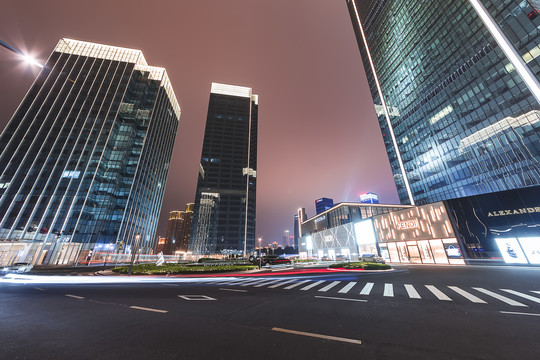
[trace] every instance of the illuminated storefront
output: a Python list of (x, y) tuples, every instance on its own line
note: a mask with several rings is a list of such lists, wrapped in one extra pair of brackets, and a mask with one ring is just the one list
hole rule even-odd
[(447, 207), (457, 230), (461, 236), (466, 253), (470, 263), (481, 262), (502, 262), (510, 264), (523, 264), (540, 265), (540, 187), (531, 187), (526, 188), (444, 201)]
[(381, 256), (389, 262), (410, 263), (445, 264), (464, 264), (463, 254), (443, 202), (437, 203), (415, 207), (373, 217), (373, 225), (378, 239)]

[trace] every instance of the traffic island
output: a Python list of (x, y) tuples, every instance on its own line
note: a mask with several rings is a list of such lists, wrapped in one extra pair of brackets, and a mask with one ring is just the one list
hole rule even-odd
[(328, 266), (329, 269), (338, 270), (389, 270), (393, 268), (391, 266), (383, 263), (359, 262), (345, 262), (341, 263), (332, 264)]
[[(191, 265), (181, 264), (166, 264), (159, 266), (155, 264), (142, 264), (133, 266), (132, 275), (164, 275), (187, 274), (205, 274), (210, 273), (231, 272), (246, 271), (255, 269), (258, 266), (250, 265), (215, 265), (195, 264)], [(128, 266), (114, 268), (113, 271), (120, 274), (128, 274), (129, 270)]]

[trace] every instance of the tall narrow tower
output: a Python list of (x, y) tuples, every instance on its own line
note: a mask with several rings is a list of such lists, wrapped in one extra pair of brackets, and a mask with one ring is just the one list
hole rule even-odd
[(130, 252), (136, 247), (143, 253), (151, 251), (163, 196), (180, 115), (180, 109), (164, 68), (148, 66), (141, 51), (67, 39), (61, 39), (0, 137), (0, 247), (16, 244), (18, 261), (32, 261), (39, 264), (71, 264), (86, 260), (92, 252)]
[(190, 244), (190, 251), (200, 254), (223, 253), (246, 253), (254, 248), (255, 232), (258, 115), (258, 95), (253, 94), (251, 88), (213, 83), (211, 91), (197, 185)]

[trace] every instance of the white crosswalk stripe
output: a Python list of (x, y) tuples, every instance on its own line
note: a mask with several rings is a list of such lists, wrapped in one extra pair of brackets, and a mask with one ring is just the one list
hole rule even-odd
[(276, 283), (277, 282), (281, 281), (281, 279), (274, 279), (272, 280), (263, 282), (256, 285), (253, 287), (260, 287)]
[(312, 281), (310, 280), (304, 280), (302, 281), (301, 281), (292, 285), (286, 287), (283, 289), (291, 289), (306, 283)]
[(310, 289), (314, 287), (319, 285), (320, 284), (326, 282), (321, 280), (320, 281), (316, 281), (316, 282), (306, 286), (300, 289), (301, 290), (305, 291)]
[(241, 286), (246, 286), (253, 285), (260, 282), (267, 281), (267, 279), (256, 279), (258, 280), (250, 281), (246, 282), (240, 285)]
[(335, 281), (326, 286), (318, 290), (320, 292), (325, 292), (329, 290), (340, 283), (342, 282), (340, 281)]
[(404, 286), (410, 298), (421, 299), (421, 297), (413, 285), (409, 284), (404, 284)]
[(339, 289), (338, 293), (348, 293), (352, 287), (358, 283), (356, 282), (350, 282), (340, 290)]
[(388, 297), (394, 297), (393, 285), (388, 283), (385, 283), (384, 288), (383, 296)]
[(540, 294), (540, 291), (536, 291), (532, 290), (531, 292), (533, 292), (537, 294)]
[(425, 285), (425, 287), (435, 295), (439, 300), (444, 301), (454, 301), (446, 295), (434, 286), (432, 285)]
[(501, 301), (513, 306), (528, 307), (527, 305), (518, 302), (514, 300), (504, 296), (498, 294), (483, 288), (473, 287), (473, 289), (478, 291), (495, 298)]
[(374, 283), (368, 282), (363, 288), (360, 293), (360, 295), (369, 295), (374, 285)]
[(448, 286), (448, 288), (449, 288), (457, 293), (462, 296), (474, 303), (482, 303), (486, 304), (487, 302), (468, 292), (456, 286)]
[(285, 285), (290, 283), (296, 281), (296, 279), (292, 279), (292, 280), (283, 281), (273, 285), (272, 285), (267, 288), (277, 288), (277, 287)]
[(526, 294), (512, 290), (508, 289), (501, 289), (501, 290), (509, 293), (526, 299), (537, 303), (540, 303), (540, 299), (536, 297)]

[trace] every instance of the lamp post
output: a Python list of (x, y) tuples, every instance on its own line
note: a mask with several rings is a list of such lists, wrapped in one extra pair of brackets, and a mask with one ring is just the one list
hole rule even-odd
[(261, 269), (262, 265), (262, 249), (261, 245), (262, 237), (259, 236), (258, 238), (259, 246), (259, 269)]
[(132, 275), (133, 264), (139, 243), (140, 238), (140, 234), (136, 234), (135, 239), (135, 243), (131, 253), (132, 254), (129, 268), (128, 275)]

